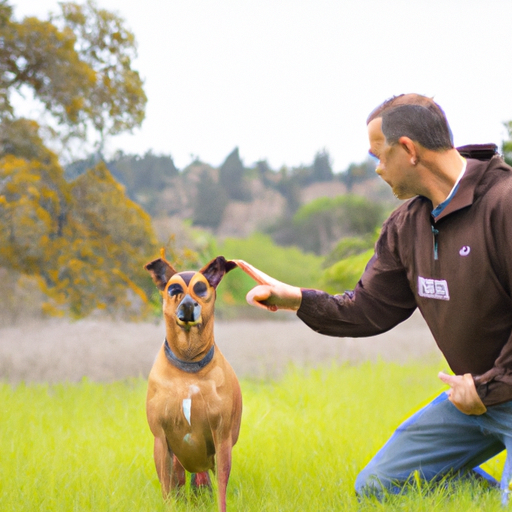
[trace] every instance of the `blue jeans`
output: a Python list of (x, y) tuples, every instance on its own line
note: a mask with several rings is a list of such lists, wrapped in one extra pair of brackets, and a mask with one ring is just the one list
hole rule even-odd
[(505, 501), (508, 497), (509, 483), (512, 477), (512, 401), (489, 408), (485, 414), (478, 416), (469, 416), (462, 413), (449, 401), (446, 393), (443, 393), (403, 423), (357, 477), (355, 485), (358, 495), (373, 494), (381, 495), (383, 490), (389, 493), (398, 493), (416, 471), (424, 481), (435, 482), (448, 475), (478, 474), (497, 484), (493, 478), (482, 470), (478, 466), (507, 448), (507, 458), (503, 472), (501, 486)]

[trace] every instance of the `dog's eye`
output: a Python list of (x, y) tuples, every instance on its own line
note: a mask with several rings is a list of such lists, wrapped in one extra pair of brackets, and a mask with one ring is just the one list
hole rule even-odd
[(203, 297), (207, 295), (207, 288), (206, 284), (200, 281), (194, 285), (193, 290), (196, 296), (201, 297)]
[(171, 284), (168, 288), (167, 292), (169, 295), (169, 296), (173, 297), (183, 293), (183, 288), (178, 284)]

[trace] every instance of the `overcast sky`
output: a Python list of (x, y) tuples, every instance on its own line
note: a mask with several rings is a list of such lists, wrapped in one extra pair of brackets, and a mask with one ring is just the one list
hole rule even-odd
[[(512, 0), (182, 0), (96, 0), (97, 5), (120, 14), (137, 38), (139, 56), (134, 65), (144, 79), (148, 101), (145, 122), (131, 135), (121, 135), (111, 139), (106, 149), (142, 154), (149, 150), (159, 154), (171, 154), (178, 169), (186, 166), (194, 156), (217, 167), (237, 145), (244, 163), (248, 165), (265, 158), (274, 169), (311, 163), (317, 150), (328, 149), (336, 172), (345, 169), (350, 163), (365, 160), (368, 148), (365, 120), (369, 112), (386, 98), (407, 91), (433, 96), (447, 113), (457, 144), (493, 142), (499, 144), (507, 135), (502, 123), (512, 119)], [(11, 0), (17, 19), (29, 14), (44, 18), (49, 11), (58, 11), (57, 0)]]

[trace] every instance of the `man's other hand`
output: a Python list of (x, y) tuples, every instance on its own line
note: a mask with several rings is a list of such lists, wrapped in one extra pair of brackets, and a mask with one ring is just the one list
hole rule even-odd
[(439, 372), (438, 376), (444, 383), (449, 385), (451, 389), (448, 392), (449, 399), (462, 413), (469, 415), (480, 415), (486, 412), (486, 408), (477, 393), (473, 378), (471, 374), (457, 375), (450, 375), (443, 372)]

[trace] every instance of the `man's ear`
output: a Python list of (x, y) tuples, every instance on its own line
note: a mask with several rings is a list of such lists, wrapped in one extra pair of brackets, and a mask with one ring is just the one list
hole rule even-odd
[(169, 262), (161, 258), (159, 258), (149, 263), (143, 267), (150, 273), (153, 280), (159, 290), (163, 291), (168, 281), (176, 272), (176, 271)]
[(218, 257), (209, 262), (206, 266), (202, 268), (199, 272), (202, 273), (212, 287), (216, 288), (222, 279), (225, 274), (237, 266), (237, 264), (233, 261), (228, 261), (222, 256), (218, 256)]
[(408, 154), (412, 165), (416, 165), (419, 160), (419, 155), (418, 148), (416, 144), (413, 140), (406, 136), (403, 136), (398, 139), (398, 142), (402, 147)]

